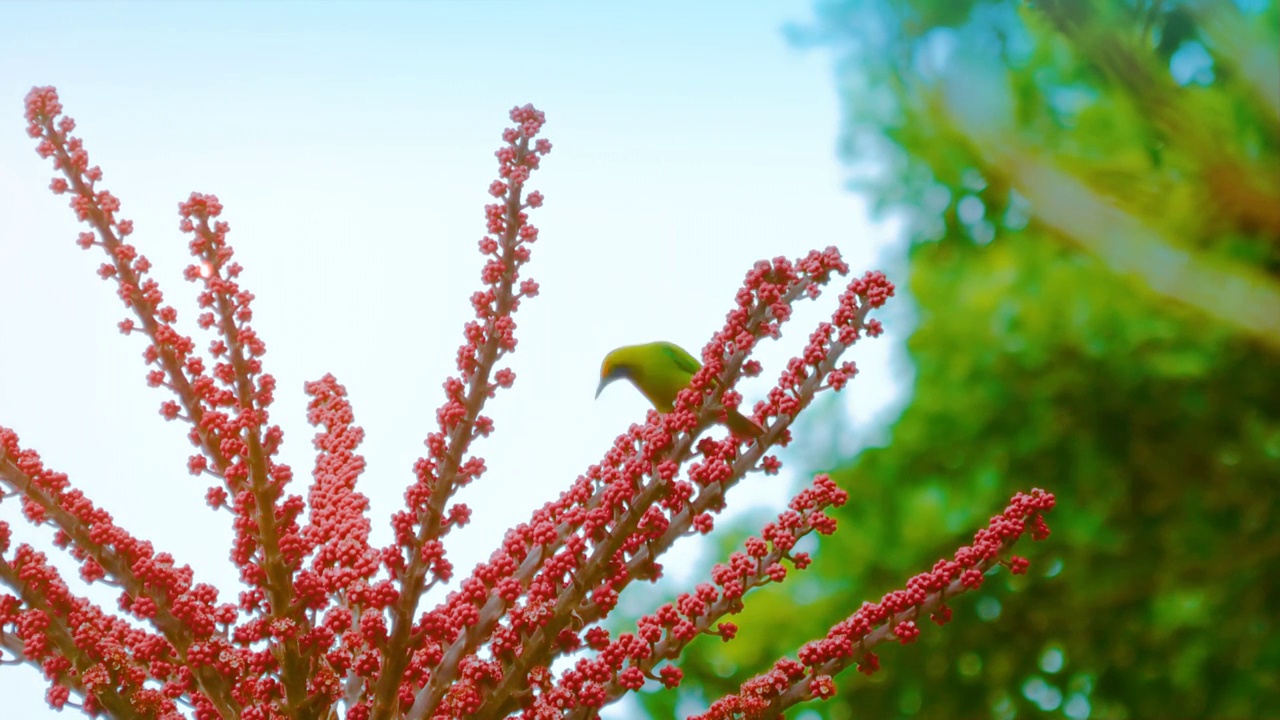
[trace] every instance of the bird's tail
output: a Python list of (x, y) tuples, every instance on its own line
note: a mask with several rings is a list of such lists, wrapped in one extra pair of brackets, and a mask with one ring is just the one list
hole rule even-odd
[(752, 420), (735, 409), (732, 410), (726, 409), (726, 415), (725, 424), (731, 432), (740, 437), (757, 438), (764, 434), (765, 429)]

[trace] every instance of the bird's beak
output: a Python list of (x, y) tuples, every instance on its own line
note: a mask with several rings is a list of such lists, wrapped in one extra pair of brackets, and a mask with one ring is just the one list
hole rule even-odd
[(595, 394), (595, 397), (597, 400), (603, 389), (615, 378), (607, 376), (602, 378)]

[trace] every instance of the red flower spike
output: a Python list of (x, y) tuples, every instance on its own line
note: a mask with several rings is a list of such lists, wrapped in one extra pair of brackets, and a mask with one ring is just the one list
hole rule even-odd
[[(977, 531), (973, 544), (957, 549), (953, 560), (939, 560), (931, 571), (913, 578), (906, 589), (887, 594), (879, 603), (866, 603), (852, 615), (831, 628), (825, 638), (808, 643), (798, 655), (802, 670), (795, 672), (796, 661), (784, 658), (775, 664), (773, 673), (790, 670), (790, 679), (762, 693), (757, 690), (761, 676), (744, 684), (740, 693), (717, 701), (701, 718), (705, 720), (728, 718), (748, 695), (757, 702), (761, 716), (773, 716), (802, 701), (816, 697), (808, 680), (837, 673), (855, 663), (860, 671), (869, 675), (879, 670), (879, 660), (869, 649), (892, 638), (906, 645), (918, 637), (920, 630), (913, 618), (932, 611), (940, 625), (950, 618), (950, 611), (945, 605), (946, 600), (970, 589), (969, 574), (975, 572), (980, 579), (983, 572), (1001, 563), (1002, 557), (1030, 526), (1042, 526), (1043, 514), (1054, 506), (1054, 496), (1036, 488), (1029, 494), (1017, 493), (1003, 513), (993, 518), (987, 528)], [(908, 613), (909, 619), (892, 620)]]
[[(485, 208), (486, 225), (490, 236), (480, 242), (480, 252), (489, 258), (480, 275), (487, 288), (471, 298), (478, 321), (468, 324), (456, 358), (460, 374), (446, 383), (446, 401), (437, 412), (441, 430), (427, 439), (429, 454), (414, 465), (417, 481), (406, 493), (410, 522), (397, 530), (398, 558), (387, 566), (403, 579), (389, 641), (388, 663), (375, 690), (374, 718), (386, 716), (404, 662), (412, 628), (407, 621), (429, 583), (446, 580), (452, 569), (439, 552), (424, 556), (421, 544), (425, 538), (439, 539), (454, 525), (465, 522), (462, 515), (446, 516), (445, 505), (452, 493), (484, 472), (483, 460), (462, 461), (472, 440), (491, 431), (492, 421), (479, 415), (485, 401), (496, 389), (510, 387), (516, 378), (510, 370), (493, 371), (496, 362), (516, 348), (512, 316), (521, 295), (531, 297), (537, 293), (537, 283), (519, 280), (520, 269), (529, 259), (528, 245), (536, 241), (538, 234), (524, 211), (524, 185), (551, 145), (530, 142), (545, 121), (542, 113), (531, 106), (513, 108), (510, 114), (519, 127), (503, 133), (507, 145), (498, 151), (499, 179), (490, 184), (490, 193), (500, 201)], [(475, 623), (475, 608), (484, 601), (483, 592), (464, 605), (467, 595), (458, 596), (458, 603), (438, 609), (431, 620), (437, 641), (451, 642), (465, 625)], [(529, 198), (528, 207), (539, 207), (544, 200), (540, 194)], [(442, 670), (444, 675), (460, 672), (461, 665)], [(467, 690), (458, 686), (459, 698)], [(443, 694), (433, 702), (444, 702)]]
[[(47, 698), (56, 707), (75, 701), (89, 713), (175, 717), (179, 699), (198, 717), (278, 718), (316, 715), (346, 697), (348, 718), (431, 717), (582, 717), (653, 679), (670, 688), (680, 685), (681, 670), (664, 662), (701, 634), (733, 639), (738, 627), (725, 617), (741, 610), (753, 589), (808, 567), (812, 558), (795, 547), (803, 536), (837, 529), (828, 509), (847, 502), (848, 494), (822, 475), (697, 586), (639, 620), (634, 631), (612, 636), (599, 626), (629, 584), (662, 576), (661, 555), (684, 534), (709, 533), (730, 489), (751, 472), (778, 473), (776, 449), (791, 441), (791, 423), (819, 392), (847, 388), (858, 370), (840, 357), (852, 343), (885, 331), (868, 313), (893, 295), (893, 285), (875, 272), (847, 283), (828, 322), (820, 323), (752, 413), (764, 434), (746, 439), (723, 434), (725, 409), (747, 410), (735, 382), (764, 370), (750, 355), (762, 338), (779, 338), (799, 299), (815, 298), (848, 268), (834, 248), (757, 263), (749, 270), (722, 327), (701, 350), (703, 365), (670, 413), (651, 412), (557, 498), (507, 533), (497, 549), (430, 610), (418, 608), (423, 594), (454, 576), (443, 536), (470, 521), (471, 510), (452, 496), (487, 471), (469, 445), (495, 428), (482, 405), (517, 379), (498, 362), (518, 346), (513, 312), (541, 288), (522, 273), (541, 234), (528, 217), (545, 199), (526, 187), (552, 145), (540, 136), (546, 118), (532, 106), (513, 107), (484, 216), (481, 281), (437, 418), (393, 524), (392, 546), (371, 548), (367, 500), (355, 487), (366, 463), (356, 452), (363, 438), (342, 386), (330, 375), (306, 386), (316, 457), (308, 492), (288, 494), (293, 471), (275, 459), (285, 434), (269, 420), (277, 383), (262, 367), (266, 346), (252, 326), (254, 294), (242, 285), (219, 199), (195, 192), (178, 206), (192, 259), (183, 276), (198, 285), (196, 326), (208, 332), (208, 357), (182, 332), (146, 257), (125, 241), (135, 230), (108, 189), (51, 88), (35, 88), (27, 97), (28, 132), (61, 175), (49, 184), (90, 228), (76, 242), (105, 253), (97, 274), (112, 283), (132, 316), (119, 324), (122, 334), (143, 333), (146, 381), (172, 394), (160, 408), (166, 418), (188, 423), (190, 474), (211, 476), (206, 503), (230, 511), (234, 536), (231, 555), (246, 585), (235, 604), (224, 603), (186, 567), (123, 531), (6, 430), (0, 429), (0, 485), (20, 496), (23, 517), (52, 528), (54, 545), (68, 550), (85, 582), (110, 581), (120, 586), (119, 609), (152, 630), (142, 630), (71, 595), (41, 555), (24, 546), (13, 550), (8, 526), (0, 522), (0, 579), (19, 594), (0, 596), (0, 629), (22, 642), (24, 657), (55, 679)], [(943, 601), (980, 582), (1023, 531), (1044, 538), (1052, 496), (1034, 492), (1016, 500), (965, 548), (872, 603), (712, 708), (711, 717), (778, 712), (803, 698), (832, 696), (834, 673), (857, 660), (865, 673), (879, 668), (871, 647), (890, 638), (910, 643), (925, 612), (940, 624), (951, 616)], [(581, 653), (558, 677), (548, 670), (560, 656)], [(1026, 571), (1024, 558), (1002, 560), (1015, 572)]]

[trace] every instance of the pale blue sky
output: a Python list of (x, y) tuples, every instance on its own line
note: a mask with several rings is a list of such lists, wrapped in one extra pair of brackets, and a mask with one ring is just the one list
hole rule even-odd
[[(593, 402), (600, 358), (613, 346), (662, 338), (697, 350), (719, 326), (745, 271), (756, 260), (837, 244), (857, 274), (873, 267), (890, 231), (869, 226), (863, 201), (843, 190), (835, 152), (839, 115), (831, 56), (790, 49), (781, 28), (810, 18), (808, 0), (772, 3), (423, 2), (419, 3), (0, 3), (0, 317), (7, 339), (0, 354), (0, 420), (135, 533), (153, 540), (234, 598), (227, 518), (202, 505), (206, 483), (187, 476), (185, 428), (158, 418), (163, 392), (145, 387), (141, 340), (115, 332), (126, 311), (94, 270), (103, 259), (74, 246), (78, 226), (65, 201), (46, 189), (53, 170), (24, 132), (22, 98), (32, 85), (55, 84), (91, 156), (137, 229), (132, 239), (155, 264), (154, 274), (194, 335), (194, 288), (179, 277), (188, 259), (175, 208), (193, 190), (218, 194), (257, 314), (254, 323), (267, 344), (266, 367), (281, 382), (272, 417), (286, 429), (283, 456), (299, 474), (293, 491), (304, 494), (312, 457), (302, 383), (332, 371), (350, 392), (358, 423), (366, 429), (364, 491), (372, 497), (375, 538), (381, 544), (442, 395), (481, 266), (475, 250), (508, 108), (531, 101), (546, 112), (553, 151), (530, 184), (548, 198), (532, 219), (542, 232), (528, 270), (544, 291), (518, 313), (517, 384), (490, 404), (498, 432), (477, 447), (491, 471), (461, 498), (474, 508), (474, 525), (449, 537), (450, 554), (462, 574), (490, 552), (503, 531), (582, 473), (647, 406), (639, 394), (620, 384)], [(856, 422), (864, 422), (891, 401), (908, 371), (885, 360), (906, 331), (891, 325), (889, 335), (854, 352), (864, 371), (843, 398)], [(750, 406), (835, 300), (833, 294), (799, 312), (780, 343), (764, 345), (765, 376), (741, 387)], [(49, 718), (37, 672), (0, 667), (6, 718)], [(730, 501), (731, 510), (782, 499), (795, 478), (751, 478)], [(22, 537), (48, 548), (47, 532), (30, 530), (7, 502), (0, 510)], [(687, 548), (667, 565), (674, 574), (697, 554)], [(789, 468), (802, 472), (808, 459), (791, 454)]]

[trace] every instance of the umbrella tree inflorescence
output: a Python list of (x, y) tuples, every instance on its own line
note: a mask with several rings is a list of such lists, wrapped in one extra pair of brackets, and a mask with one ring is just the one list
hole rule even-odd
[[(12, 543), (9, 523), (0, 525), (0, 657), (39, 666), (49, 680), (48, 703), (117, 718), (414, 718), (591, 717), (603, 706), (647, 685), (676, 688), (683, 678), (675, 660), (701, 634), (731, 640), (738, 629), (730, 620), (756, 588), (809, 566), (811, 557), (794, 549), (803, 536), (836, 530), (828, 509), (846, 502), (848, 493), (820, 474), (777, 516), (693, 588), (641, 617), (630, 632), (612, 633), (602, 624), (627, 586), (661, 576), (660, 556), (684, 535), (709, 533), (730, 489), (749, 473), (776, 474), (795, 419), (820, 393), (845, 389), (858, 371), (842, 354), (853, 344), (884, 330), (870, 315), (895, 293), (885, 275), (872, 271), (843, 284), (832, 316), (818, 325), (752, 415), (767, 431), (755, 440), (709, 434), (724, 407), (740, 407), (735, 380), (763, 372), (751, 353), (761, 339), (778, 338), (796, 302), (815, 299), (849, 269), (835, 248), (759, 262), (749, 270), (722, 327), (702, 349), (703, 366), (668, 414), (653, 412), (618, 438), (602, 459), (506, 535), (487, 560), (459, 579), (446, 553), (445, 537), (472, 515), (454, 496), (487, 470), (472, 445), (495, 429), (484, 405), (516, 380), (502, 360), (516, 348), (514, 314), (540, 287), (523, 273), (540, 232), (528, 219), (544, 197), (526, 186), (552, 145), (540, 135), (546, 118), (531, 105), (512, 108), (487, 206), (481, 280), (436, 420), (404, 493), (405, 506), (391, 517), (394, 539), (387, 548), (371, 545), (367, 498), (356, 489), (365, 462), (357, 451), (363, 437), (342, 385), (331, 374), (306, 385), (316, 458), (305, 495), (290, 493), (294, 472), (275, 458), (284, 433), (269, 421), (275, 383), (260, 361), (266, 347), (252, 327), (254, 294), (243, 287), (218, 198), (193, 192), (178, 208), (193, 259), (184, 276), (198, 287), (196, 326), (210, 337), (205, 350), (178, 326), (178, 310), (167, 303), (146, 257), (127, 241), (134, 228), (105, 188), (52, 87), (42, 87), (26, 96), (28, 132), (59, 173), (50, 185), (88, 226), (77, 243), (105, 255), (97, 274), (114, 284), (129, 314), (119, 331), (144, 336), (147, 383), (171, 393), (159, 409), (165, 419), (186, 424), (194, 448), (186, 470), (210, 483), (204, 501), (231, 517), (235, 536), (230, 554), (243, 585), (233, 603), (194, 571), (122, 527), (0, 425), (0, 499), (16, 499), (26, 521), (52, 531), (52, 544), (78, 562), (81, 580), (119, 588), (118, 609), (104, 608), (75, 593), (39, 549)], [(981, 586), (984, 573), (999, 563), (1024, 573), (1028, 561), (1006, 553), (1025, 530), (1042, 539), (1053, 496), (1038, 490), (1020, 495), (966, 546), (875, 603), (865, 603), (827, 633), (709, 707), (705, 718), (773, 717), (796, 703), (833, 694), (832, 675), (852, 665), (869, 674), (879, 666), (872, 648), (883, 641), (911, 642), (925, 614), (941, 624), (950, 618), (947, 599)], [(428, 603), (429, 592), (452, 587), (442, 601)]]

